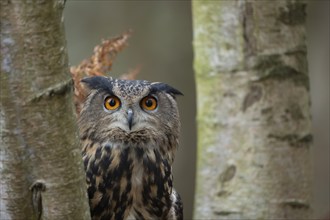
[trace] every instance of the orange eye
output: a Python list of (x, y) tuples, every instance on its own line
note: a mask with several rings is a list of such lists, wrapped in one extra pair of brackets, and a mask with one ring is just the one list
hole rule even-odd
[(148, 111), (152, 111), (152, 110), (156, 109), (157, 105), (157, 101), (156, 98), (155, 98), (151, 96), (148, 96), (142, 99), (140, 104), (143, 109)]
[(119, 108), (121, 104), (120, 99), (115, 96), (110, 96), (106, 97), (106, 98), (104, 102), (104, 107), (108, 110), (115, 110)]

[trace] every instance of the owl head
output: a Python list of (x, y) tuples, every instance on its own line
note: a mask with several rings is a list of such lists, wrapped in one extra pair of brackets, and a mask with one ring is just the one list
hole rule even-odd
[(84, 104), (79, 117), (79, 126), (80, 134), (82, 139), (86, 138), (101, 142), (119, 142), (129, 144), (137, 144), (139, 145), (150, 142), (158, 143), (167, 142), (171, 139), (177, 139), (180, 126), (178, 109), (175, 97), (183, 93), (164, 83), (154, 82), (154, 83), (142, 80), (122, 80), (99, 76), (84, 78), (82, 82), (86, 85), (89, 90), (89, 94)]

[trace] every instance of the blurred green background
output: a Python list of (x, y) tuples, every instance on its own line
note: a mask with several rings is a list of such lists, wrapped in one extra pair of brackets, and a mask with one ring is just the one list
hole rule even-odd
[[(141, 64), (143, 68), (137, 78), (142, 79), (165, 82), (184, 92), (184, 96), (178, 98), (182, 124), (180, 146), (174, 165), (174, 185), (183, 198), (185, 219), (192, 219), (194, 189), (195, 185), (196, 133), (195, 117), (196, 113), (195, 88), (193, 67), (192, 26), (191, 1), (116, 1), (112, 0), (106, 1), (88, 1), (68, 0), (65, 9), (65, 26), (70, 65), (78, 65), (82, 60), (91, 56), (94, 47), (104, 39), (116, 36), (129, 29), (133, 29), (133, 35), (129, 40), (129, 47), (119, 54), (114, 64), (111, 76), (116, 77)], [(313, 128), (315, 143), (313, 151), (314, 165), (314, 190), (313, 194), (315, 217), (324, 217), (329, 211), (329, 114), (329, 1), (309, 1), (308, 14), (308, 36), (309, 64), (311, 80)]]

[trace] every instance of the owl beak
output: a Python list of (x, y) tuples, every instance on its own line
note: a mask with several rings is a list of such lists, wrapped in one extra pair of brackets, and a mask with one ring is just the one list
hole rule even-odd
[(127, 117), (129, 129), (131, 130), (133, 119), (133, 110), (129, 108), (127, 111)]

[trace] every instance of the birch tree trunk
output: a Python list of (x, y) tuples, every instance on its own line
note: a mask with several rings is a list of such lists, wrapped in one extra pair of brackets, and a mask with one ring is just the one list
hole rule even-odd
[(62, 13), (64, 6), (64, 0), (27, 0), (23, 1), (11, 0), (1, 0), (1, 55), (0, 134), (1, 141), (0, 150), (0, 219), (90, 219), (86, 188), (85, 177), (77, 135), (72, 99), (72, 89), (67, 59)]
[(312, 140), (311, 127), (309, 84), (307, 66), (305, 34), (306, 4), (301, 1), (282, 0), (272, 1), (247, 1), (232, 0), (228, 1), (193, 1), (194, 40), (198, 111), (198, 168), (194, 218), (199, 219), (308, 219), (311, 213), (310, 200), (311, 189), (310, 176), (311, 167), (310, 149)]

